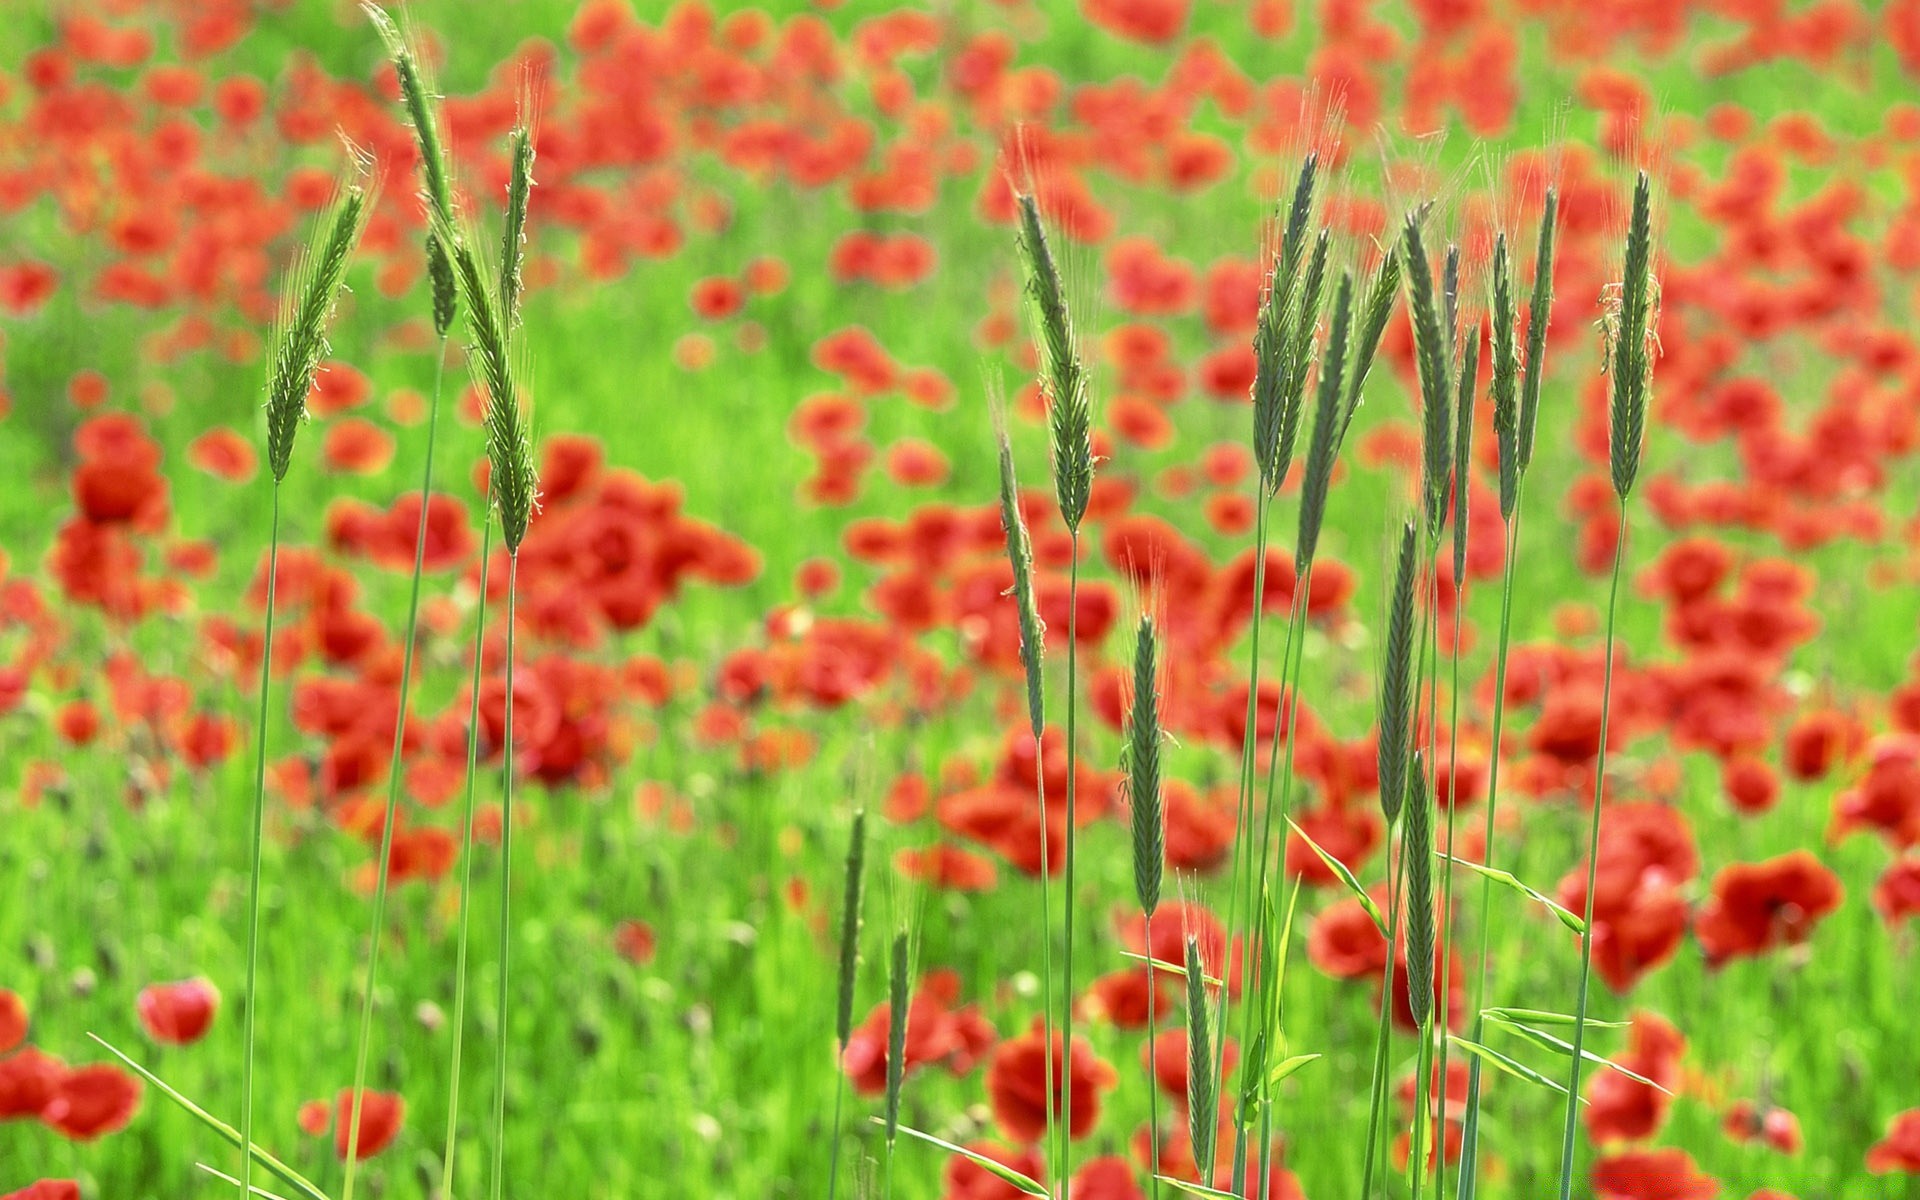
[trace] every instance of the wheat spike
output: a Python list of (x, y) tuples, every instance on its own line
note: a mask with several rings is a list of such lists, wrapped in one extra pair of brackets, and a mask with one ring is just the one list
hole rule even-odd
[(1408, 757), (1413, 735), (1413, 702), (1414, 606), (1417, 560), (1415, 524), (1411, 517), (1404, 523), (1398, 551), (1390, 605), (1379, 704), (1377, 757), (1380, 807), (1389, 826), (1398, 818), (1406, 794)]
[(1042, 336), (1044, 383), (1047, 396), (1056, 494), (1063, 519), (1070, 531), (1078, 531), (1089, 501), (1093, 468), (1089, 382), (1078, 352), (1062, 276), (1047, 239), (1035, 197), (1029, 194), (1018, 197), (1020, 228), (1018, 243), (1028, 273), (1028, 288)]
[(348, 263), (362, 233), (369, 204), (365, 190), (356, 183), (342, 183), (328, 212), (314, 227), (311, 237), (291, 275), (267, 381), (268, 459), (275, 482), (285, 479), (295, 434), (306, 415), (306, 402), (319, 363), (327, 351), (326, 331)]

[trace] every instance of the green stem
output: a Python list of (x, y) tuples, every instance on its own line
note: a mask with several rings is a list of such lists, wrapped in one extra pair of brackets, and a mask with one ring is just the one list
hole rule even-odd
[(1372, 1072), (1363, 1183), (1358, 1200), (1371, 1200), (1378, 1155), (1378, 1142), (1384, 1114), (1389, 1048), (1392, 1034), (1391, 1019), (1395, 973), (1394, 952), (1400, 913), (1400, 877), (1405, 855), (1392, 855), (1393, 828), (1389, 826), (1386, 835), (1389, 856), (1386, 952)]
[[(1257, 744), (1256, 732), (1261, 633), (1263, 622), (1268, 519), (1271, 497), (1256, 484), (1257, 501), (1254, 543), (1254, 575), (1251, 608), (1249, 687), (1242, 751), (1225, 942), (1230, 956), (1237, 926), (1242, 892), (1251, 885), (1246, 876), (1252, 868), (1253, 783)], [(1215, 1049), (1215, 1075), (1223, 1094), (1225, 1082), (1224, 1037), (1229, 988), (1219, 988), (1213, 1027), (1223, 1033)], [(1206, 1180), (1211, 1181), (1215, 1162), (1200, 1165)], [(1253, 901), (1249, 896), (1247, 914), (1250, 921)], [(1212, 1148), (1217, 1162), (1218, 1144)]]
[[(1077, 528), (1072, 532), (1069, 583), (1066, 719), (1067, 784), (1066, 841), (1064, 868), (1064, 970), (1062, 1070), (1070, 1080), (1073, 1030), (1074, 978), (1074, 895), (1076, 852), (1077, 789), (1075, 776), (1077, 764), (1076, 727), (1077, 671), (1077, 598), (1079, 551), (1079, 534)], [(1061, 1128), (1059, 1142), (1063, 1196), (1071, 1178), (1072, 1098), (1070, 1085), (1060, 1088)], [(1049, 1110), (1055, 1100), (1049, 1092)], [(1046, 1058), (1051, 1061), (1051, 1048)]]
[(432, 486), (441, 376), (444, 370), (444, 354), (436, 364), (435, 401), (430, 407), (425, 460), (403, 652), (403, 667), (399, 688), (377, 874), (368, 961), (364, 981), (353, 1087), (350, 1102), (343, 1200), (352, 1200), (356, 1180), (361, 1112), (369, 1046), (374, 995), (390, 880), (390, 861), (405, 752), (404, 738), (417, 637), (419, 604)]
[(492, 525), (490, 514), (484, 526), (479, 571), (479, 591), (468, 725), (468, 745), (461, 859), (463, 864), (460, 893), (459, 924), (453, 1016), (453, 1039), (449, 1091), (447, 1132), (443, 1151), (442, 1200), (452, 1199), (466, 1001), (472, 862), (472, 831), (475, 824), (479, 733), (478, 705), (483, 673), (485, 621)]
[(1417, 1059), (1416, 1104), (1409, 1150), (1409, 1170), (1411, 1177), (1411, 1199), (1417, 1200), (1421, 1197), (1429, 1155), (1427, 1148), (1427, 1121), (1429, 1104), (1432, 1057), (1432, 1037), (1433, 1017), (1429, 1016), (1428, 1021), (1422, 1024), (1419, 1032), (1420, 1044)]
[[(1157, 1076), (1157, 1044), (1155, 1010), (1158, 981), (1157, 968), (1150, 964), (1147, 1023), (1147, 1040), (1148, 1052), (1146, 1070), (1150, 1112), (1150, 1147), (1149, 1170), (1154, 1200), (1159, 1199), (1160, 1151), (1160, 1135)], [(1151, 922), (1153, 913), (1147, 912), (1144, 917), (1148, 958), (1152, 960)], [(1064, 1187), (1059, 1194), (1064, 1197), (1068, 1194)]]
[(510, 909), (512, 833), (514, 677), (518, 550), (510, 550), (507, 589), (508, 610), (503, 721), (503, 794), (501, 828), (502, 874), (499, 914), (499, 967), (497, 997), (497, 1015), (499, 1044), (496, 1062), (493, 1163), (491, 1193), (493, 1200), (499, 1200), (503, 1193), (505, 1111), (508, 1060)]
[[(1051, 900), (1048, 816), (1046, 803), (1043, 742), (1045, 729), (1035, 741), (1036, 802), (1038, 806), (1040, 847), (1041, 937), (1043, 1005), (1043, 1034), (1048, 1051), (1043, 1059), (1044, 1093), (1050, 1098), (1055, 1094), (1054, 1066), (1051, 1050), (1054, 1037), (1054, 976), (1051, 958)], [(1046, 1148), (1049, 1165), (1057, 1160), (1055, 1150), (1059, 1130), (1051, 1098), (1046, 1108)], [(1148, 971), (1150, 988), (1157, 985), (1151, 966)], [(1147, 950), (1151, 959), (1151, 941), (1149, 936)], [(1064, 1180), (1061, 1195), (1065, 1192)]]
[[(1438, 1065), (1441, 1097), (1441, 1114), (1436, 1123), (1444, 1122), (1450, 1046), (1446, 1033), (1450, 1028), (1450, 969), (1452, 961), (1452, 935), (1456, 814), (1459, 801), (1457, 762), (1460, 720), (1460, 651), (1464, 580), (1455, 578), (1451, 656), (1448, 798), (1446, 825), (1446, 869), (1443, 876), (1441, 910), (1435, 926), (1440, 930), (1439, 963), (1440, 995), (1438, 1001), (1438, 1026), (1441, 1031)], [(1446, 1171), (1436, 1164), (1436, 1192), (1440, 1200), (1446, 1199)], [(1423, 1045), (1423, 1051), (1430, 1052), (1430, 1035)]]
[[(844, 1058), (845, 1042), (839, 1042), (840, 1053), (837, 1057), (835, 1074), (837, 1081), (831, 1130), (831, 1153), (828, 1200), (833, 1200), (837, 1192), (837, 1174), (840, 1155), (842, 1106), (846, 1089), (845, 1071), (838, 1065)], [(443, 1192), (443, 1197), (451, 1194)]]
[(258, 709), (256, 721), (256, 777), (253, 809), (246, 975), (244, 998), (244, 1043), (241, 1086), (240, 1144), (242, 1148), (241, 1186), (243, 1200), (251, 1198), (253, 1155), (245, 1149), (252, 1146), (253, 1092), (258, 1004), (257, 983), (258, 941), (261, 890), (268, 703), (270, 689), (280, 507), (279, 482), (273, 484), (269, 561)]
[[(1489, 775), (1485, 816), (1483, 857), (1488, 866), (1494, 865), (1493, 854), (1509, 654), (1515, 560), (1519, 543), (1521, 493), (1517, 491), (1509, 529), (1503, 573), (1499, 639), (1496, 658)], [(1477, 1187), (1477, 1160), (1481, 1063), (1477, 1057), (1470, 1063), (1457, 1194), (1458, 1200), (1473, 1200)], [(1479, 1043), (1485, 1022), (1479, 1012), (1486, 1007), (1491, 933), (1492, 880), (1483, 875), (1480, 888), (1481, 938), (1475, 995), (1477, 999), (1472, 1036)], [(1518, 488), (1525, 488), (1523, 475)]]
[(1572, 1063), (1563, 1133), (1559, 1188), (1560, 1200), (1571, 1200), (1573, 1166), (1592, 961), (1594, 896), (1607, 752), (1618, 592), (1626, 537), (1627, 512), (1624, 498), (1620, 505), (1620, 514), (1610, 587), (1605, 642), (1605, 663), (1594, 800), (1590, 823), (1584, 916), (1586, 924), (1581, 937), (1582, 963), (1572, 1046)]

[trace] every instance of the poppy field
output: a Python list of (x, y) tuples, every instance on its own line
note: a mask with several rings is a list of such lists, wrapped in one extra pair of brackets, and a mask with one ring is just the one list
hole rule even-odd
[(0, 820), (0, 1200), (524, 1196), (1131, 1200), (1920, 1200), (1920, 98), (1920, 0), (408, 0), (22, 0), (0, 26)]

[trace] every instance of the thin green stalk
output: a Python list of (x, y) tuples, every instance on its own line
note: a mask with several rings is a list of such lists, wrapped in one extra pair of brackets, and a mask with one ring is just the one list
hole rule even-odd
[[(1064, 993), (1062, 997), (1063, 1035), (1062, 1068), (1070, 1078), (1073, 1030), (1074, 971), (1074, 891), (1076, 856), (1077, 786), (1075, 776), (1077, 765), (1076, 731), (1077, 689), (1077, 600), (1079, 549), (1078, 527), (1072, 532), (1069, 577), (1066, 716), (1067, 789), (1066, 842), (1064, 868)], [(1072, 1098), (1070, 1086), (1060, 1089), (1061, 1129), (1059, 1141), (1063, 1195), (1071, 1178)], [(1053, 1094), (1050, 1090), (1048, 1106), (1053, 1107)], [(1051, 1062), (1051, 1048), (1046, 1058)]]
[[(1036, 798), (1040, 823), (1041, 893), (1043, 1020), (1043, 1034), (1048, 1051), (1043, 1060), (1043, 1079), (1046, 1096), (1053, 1097), (1055, 1084), (1051, 1050), (1054, 1034), (1054, 974), (1051, 959), (1052, 926), (1048, 818), (1046, 807), (1043, 738), (1035, 737)], [(1049, 1164), (1056, 1160), (1055, 1148), (1058, 1131), (1053, 1105), (1050, 1099), (1046, 1109), (1046, 1147)], [(1150, 987), (1155, 985), (1153, 969), (1149, 967)], [(1152, 949), (1150, 936), (1146, 947), (1150, 958)]]
[[(1252, 898), (1265, 894), (1273, 852), (1276, 770), (1280, 757), (1281, 719), (1288, 721), (1285, 773), (1279, 778), (1279, 807), (1285, 820), (1293, 772), (1294, 754), (1293, 722), (1297, 715), (1297, 669), (1303, 656), (1306, 601), (1313, 566), (1309, 560), (1304, 573), (1297, 577), (1289, 611), (1280, 670), (1281, 694), (1274, 735), (1270, 745), (1257, 872), (1249, 886), (1249, 917), (1250, 921)], [(1234, 1190), (1244, 1193), (1247, 1152), (1244, 1123), (1237, 1129), (1233, 1182)], [(1243, 988), (1256, 988), (1259, 975), (1275, 967), (1256, 958), (1243, 980)], [(1253, 1045), (1253, 1004), (1243, 1006), (1243, 1045)]]
[(444, 353), (436, 363), (436, 383), (430, 411), (413, 568), (410, 584), (402, 668), (390, 762), (367, 966), (364, 981), (348, 1132), (343, 1200), (352, 1200), (357, 1171), (361, 1108), (363, 1103), (374, 994), (390, 880), (390, 860), (404, 760), (404, 739), (417, 638), (419, 606), (432, 487), (434, 458)]
[(1390, 824), (1386, 834), (1389, 853), (1386, 953), (1370, 1090), (1370, 1102), (1362, 1187), (1358, 1200), (1371, 1200), (1376, 1167), (1378, 1163), (1379, 1137), (1385, 1114), (1386, 1079), (1392, 1030), (1391, 1019), (1395, 973), (1394, 953), (1400, 914), (1401, 888), (1400, 874), (1404, 864), (1404, 857), (1391, 854), (1393, 830)]
[[(1271, 495), (1264, 486), (1256, 481), (1257, 502), (1254, 541), (1255, 558), (1250, 637), (1249, 690), (1243, 739), (1226, 931), (1229, 954), (1240, 917), (1240, 898), (1249, 885), (1244, 873), (1251, 871), (1253, 847), (1249, 834), (1253, 824), (1253, 773), (1255, 768), (1257, 741), (1256, 728), (1261, 634), (1263, 622), (1266, 556)], [(1215, 1028), (1225, 1031), (1229, 988), (1221, 987), (1215, 1001)], [(1216, 1055), (1214, 1075), (1224, 1083), (1224, 1036)], [(1203, 1164), (1210, 1180), (1214, 1163)], [(1252, 900), (1248, 899), (1248, 916), (1250, 920)]]
[(1610, 586), (1605, 642), (1605, 664), (1594, 799), (1589, 835), (1581, 970), (1571, 1055), (1572, 1063), (1563, 1134), (1559, 1189), (1560, 1200), (1570, 1200), (1586, 1027), (1592, 962), (1594, 897), (1609, 726), (1618, 594), (1627, 530), (1626, 501), (1622, 498)]
[[(1441, 923), (1442, 933), (1439, 950), (1439, 977), (1442, 983), (1438, 1005), (1438, 1025), (1441, 1031), (1439, 1058), (1443, 1116), (1450, 1042), (1445, 1033), (1450, 1029), (1450, 988), (1446, 987), (1452, 960), (1452, 932), (1456, 812), (1459, 801), (1457, 761), (1460, 715), (1460, 637), (1462, 614), (1463, 581), (1456, 577), (1452, 628), (1448, 781), (1448, 802), (1446, 820), (1446, 869), (1442, 880)], [(1437, 1166), (1436, 1191), (1441, 1200), (1446, 1198), (1446, 1172)]]
[(271, 673), (280, 507), (280, 488), (277, 478), (273, 484), (269, 561), (258, 709), (256, 719), (256, 772), (251, 853), (241, 1096), (240, 1134), (243, 1159), (241, 1173), (243, 1196), (251, 1196), (253, 1155), (245, 1148), (253, 1146), (253, 1091), (258, 1003), (257, 976), (266, 761), (267, 719)]
[[(1146, 1081), (1149, 1094), (1150, 1122), (1150, 1143), (1149, 1174), (1155, 1200), (1160, 1197), (1159, 1176), (1161, 1172), (1160, 1159), (1160, 1135), (1157, 1076), (1157, 1036), (1155, 1012), (1158, 981), (1158, 968), (1150, 964), (1147, 1024), (1147, 1041), (1148, 1051)], [(1148, 958), (1153, 959), (1151, 929), (1152, 913), (1147, 913), (1144, 918)], [(1047, 1057), (1050, 1069), (1051, 1053)], [(1060, 1194), (1064, 1197), (1066, 1193), (1064, 1188)]]
[(502, 813), (501, 830), (502, 874), (499, 909), (497, 1014), (499, 1045), (496, 1062), (493, 1169), (490, 1192), (494, 1200), (500, 1200), (504, 1189), (504, 1138), (508, 1058), (511, 853), (513, 829), (513, 723), (518, 550), (510, 550), (507, 591), (508, 600), (503, 727)]
[(1412, 1200), (1419, 1200), (1427, 1172), (1427, 1141), (1430, 1136), (1427, 1129), (1432, 1061), (1432, 1028), (1435, 1018), (1431, 1014), (1420, 1030), (1420, 1043), (1417, 1060), (1416, 1101), (1409, 1155)]
[(479, 723), (478, 707), (483, 673), (485, 619), (492, 524), (490, 517), (484, 524), (479, 570), (479, 589), (470, 698), (462, 845), (461, 850), (462, 868), (453, 1016), (453, 1041), (450, 1072), (447, 1131), (444, 1149), (441, 1197), (452, 1199), (467, 991), (467, 964), (470, 938), (469, 913), (473, 856), (472, 847), (477, 798)]
[[(1496, 658), (1489, 775), (1484, 826), (1485, 844), (1483, 856), (1488, 866), (1494, 865), (1493, 851), (1509, 654), (1515, 560), (1519, 543), (1521, 507), (1519, 501), (1524, 489), (1524, 474), (1515, 483), (1515, 501), (1507, 530), (1507, 548), (1503, 566), (1500, 627)], [(1481, 1061), (1476, 1058), (1470, 1063), (1457, 1194), (1458, 1200), (1472, 1200), (1477, 1187), (1477, 1160)], [(1484, 1022), (1479, 1010), (1486, 1008), (1491, 932), (1492, 880), (1482, 875), (1480, 892), (1481, 933), (1472, 1040), (1480, 1043)]]

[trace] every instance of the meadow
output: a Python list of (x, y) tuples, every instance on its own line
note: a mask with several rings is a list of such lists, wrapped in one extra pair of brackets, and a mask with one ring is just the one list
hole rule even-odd
[(347, 0), (19, 0), (0, 31), (0, 821), (0, 1198), (592, 1196), (1361, 1200), (1920, 1200), (1920, 656), (1920, 340), (1920, 2), (1840, 0), (812, 0), (414, 0), (386, 11)]

